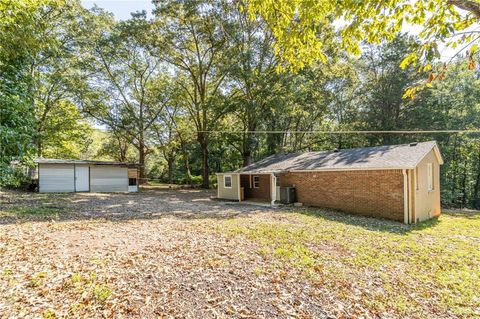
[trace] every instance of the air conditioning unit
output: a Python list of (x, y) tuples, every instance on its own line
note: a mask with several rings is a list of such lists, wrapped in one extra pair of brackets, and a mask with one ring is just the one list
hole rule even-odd
[(296, 195), (295, 188), (293, 187), (280, 187), (280, 202), (286, 204), (290, 204), (295, 202), (296, 200)]

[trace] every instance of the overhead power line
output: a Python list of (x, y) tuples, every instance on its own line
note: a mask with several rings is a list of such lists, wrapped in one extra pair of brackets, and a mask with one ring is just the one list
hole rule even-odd
[(330, 131), (319, 130), (307, 131), (291, 130), (293, 131), (285, 130), (269, 130), (247, 131), (216, 130), (210, 130), (198, 131), (201, 133), (213, 133), (236, 134), (463, 134), (480, 133), (480, 129), (471, 129), (467, 130), (393, 130), (389, 131), (375, 130), (370, 130), (358, 131), (352, 130)]

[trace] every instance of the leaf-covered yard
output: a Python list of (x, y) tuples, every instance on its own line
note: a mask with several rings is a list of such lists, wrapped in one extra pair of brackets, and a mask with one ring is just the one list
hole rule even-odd
[(43, 317), (48, 318), (71, 317), (218, 317), (222, 318), (285, 317), (318, 317), (447, 318), (480, 316), (480, 212), (445, 213), (438, 219), (413, 227), (397, 223), (310, 209), (271, 209), (252, 206), (236, 206), (209, 200), (210, 193), (203, 191), (162, 191), (127, 195), (86, 194), (58, 195), (3, 193), (0, 212), (0, 314), (4, 317)]

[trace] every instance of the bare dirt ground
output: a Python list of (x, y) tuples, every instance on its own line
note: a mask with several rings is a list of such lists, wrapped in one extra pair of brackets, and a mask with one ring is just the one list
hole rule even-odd
[(234, 205), (209, 199), (215, 192), (200, 190), (150, 190), (137, 194), (37, 194), (13, 192), (0, 192), (0, 318), (323, 318), (459, 318), (480, 316), (479, 282), (474, 280), (480, 273), (480, 214), (446, 216), (415, 228), (392, 222), (305, 210), (301, 213), (288, 209), (275, 209), (246, 205)]

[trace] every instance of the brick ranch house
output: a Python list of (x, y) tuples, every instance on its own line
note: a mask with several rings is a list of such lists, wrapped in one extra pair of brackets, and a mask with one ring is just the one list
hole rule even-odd
[(240, 201), (263, 201), (273, 204), (280, 199), (280, 187), (295, 187), (296, 201), (305, 205), (328, 208), (367, 216), (384, 218), (403, 222), (407, 224), (423, 221), (440, 214), (440, 166), (444, 163), (436, 141), (427, 142), (320, 152), (286, 153), (273, 155), (233, 172), (217, 174), (218, 182), (218, 198)]

